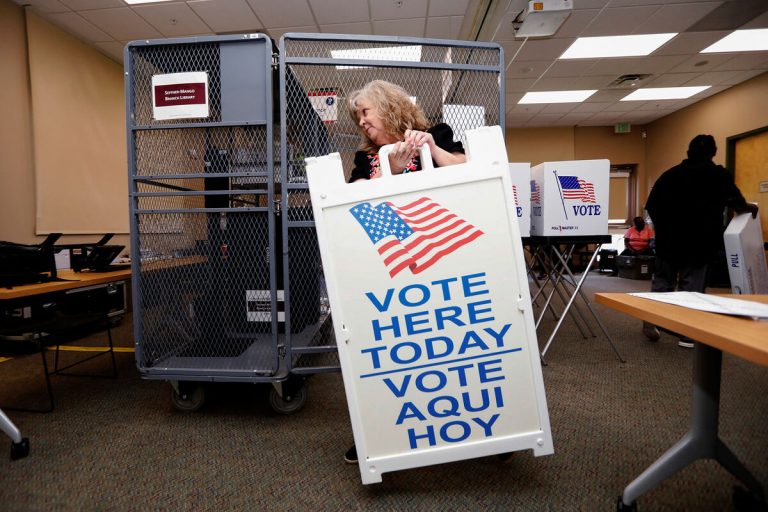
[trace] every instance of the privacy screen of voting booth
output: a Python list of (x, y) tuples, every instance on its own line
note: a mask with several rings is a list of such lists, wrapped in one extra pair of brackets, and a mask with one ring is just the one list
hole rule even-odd
[[(307, 159), (307, 173), (347, 398), (363, 484), (380, 482), (386, 472), (532, 448), (536, 456), (554, 453), (525, 267), (503, 136), (498, 126), (466, 131), (468, 163), (396, 176), (390, 176), (346, 185), (339, 154)], [(422, 153), (422, 162), (431, 162), (430, 155)], [(386, 168), (385, 154), (379, 159)]]
[(587, 236), (608, 234), (609, 160), (589, 160), (545, 162), (531, 168), (531, 236)]

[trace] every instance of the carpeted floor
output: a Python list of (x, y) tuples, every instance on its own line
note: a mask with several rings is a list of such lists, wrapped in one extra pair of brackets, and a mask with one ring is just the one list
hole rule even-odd
[[(636, 320), (600, 306), (593, 305), (627, 362), (620, 364), (605, 337), (583, 339), (571, 320), (567, 320), (548, 352), (543, 371), (555, 449), (553, 456), (534, 458), (530, 452), (518, 452), (506, 465), (491, 457), (385, 474), (383, 483), (363, 487), (357, 467), (344, 464), (342, 457), (352, 438), (340, 373), (317, 375), (309, 380), (309, 396), (305, 408), (293, 416), (277, 415), (267, 405), (267, 385), (211, 384), (205, 408), (195, 413), (180, 413), (171, 404), (167, 382), (140, 380), (132, 353), (118, 353), (119, 376), (116, 380), (53, 376), (57, 410), (49, 414), (6, 412), (32, 443), (28, 458), (12, 462), (7, 455), (0, 457), (0, 511), (178, 510), (614, 510), (622, 488), (686, 432), (690, 415), (692, 350), (682, 349), (669, 334), (654, 344), (645, 340)], [(768, 369), (725, 354), (723, 364), (720, 435), (763, 485), (768, 488)], [(637, 500), (641, 510), (733, 511), (732, 490), (738, 482), (714, 461), (698, 461)], [(0, 403), (32, 403), (44, 392), (39, 355), (17, 354), (0, 365)], [(648, 291), (648, 281), (632, 281), (593, 272), (587, 281), (587, 294), (597, 291)], [(114, 333), (118, 346), (134, 346), (129, 315)], [(83, 370), (106, 371), (109, 360), (98, 357)], [(103, 332), (76, 341), (77, 345), (103, 343)], [(544, 342), (554, 323), (548, 318), (540, 329), (540, 344)]]

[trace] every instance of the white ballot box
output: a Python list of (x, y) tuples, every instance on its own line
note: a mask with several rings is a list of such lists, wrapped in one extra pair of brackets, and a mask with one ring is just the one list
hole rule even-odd
[(724, 233), (724, 241), (732, 292), (736, 294), (768, 294), (768, 267), (766, 263), (764, 245), (760, 220), (759, 216), (753, 219), (750, 212), (734, 216)]
[(583, 236), (608, 234), (609, 187), (609, 161), (604, 159), (598, 160), (586, 160), (551, 162), (545, 162), (531, 168), (531, 236)]
[(422, 152), (423, 171), (393, 176), (389, 174), (387, 148), (381, 148), (383, 178), (346, 184), (339, 154), (307, 159), (307, 175), (351, 422), (363, 484), (381, 482), (382, 473), (526, 449), (538, 456), (554, 453), (524, 261), (503, 136), (498, 126), (466, 131), (468, 162), (433, 170), (428, 150)]
[(531, 207), (530, 193), (531, 189), (530, 182), (530, 163), (509, 163), (508, 165), (515, 206), (515, 212), (517, 217), (521, 237), (526, 237), (530, 236), (530, 225)]

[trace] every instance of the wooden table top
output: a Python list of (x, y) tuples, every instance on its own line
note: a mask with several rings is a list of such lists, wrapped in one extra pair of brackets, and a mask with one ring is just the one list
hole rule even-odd
[(51, 281), (43, 283), (28, 284), (17, 286), (10, 288), (0, 288), (0, 300), (6, 300), (25, 297), (42, 294), (62, 291), (94, 285), (118, 281), (130, 280), (131, 276), (131, 269), (127, 268), (108, 272), (90, 272), (84, 271), (76, 273), (70, 269), (62, 270), (57, 271), (57, 277), (64, 280), (58, 281)]
[[(706, 312), (634, 296), (626, 293), (595, 293), (595, 302), (630, 315), (735, 355), (757, 364), (768, 366), (768, 321), (758, 321), (747, 318)], [(768, 295), (720, 295), (722, 296), (768, 304)]]

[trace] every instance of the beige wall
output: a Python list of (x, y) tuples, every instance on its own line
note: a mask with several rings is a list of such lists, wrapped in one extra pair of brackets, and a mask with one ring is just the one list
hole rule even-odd
[(0, 75), (0, 103), (3, 113), (0, 117), (0, 240), (28, 243), (36, 241), (35, 232), (35, 197), (32, 152), (30, 96), (30, 87), (28, 75), (25, 27), (23, 12), (21, 8), (7, 0), (0, 0), (0, 61), (2, 68)]
[(547, 161), (573, 160), (575, 156), (574, 128), (569, 127), (548, 128), (508, 129), (506, 135), (506, 143), (508, 154), (509, 162), (529, 162), (532, 166)]
[(759, 128), (768, 126), (768, 72), (752, 79), (647, 125), (647, 162), (646, 185), (648, 191), (663, 171), (685, 159), (688, 142), (697, 134), (708, 133), (715, 137), (718, 148), (716, 162), (725, 165), (726, 155), (726, 138)]
[[(30, 13), (30, 21), (35, 24), (35, 42), (43, 41), (57, 51), (43, 51), (47, 55), (55, 53), (56, 60), (47, 68), (62, 71), (52, 79), (49, 73), (42, 84), (38, 82), (38, 101), (35, 105), (30, 69), (31, 55), (24, 9), (8, 0), (0, 0), (0, 59), (3, 71), (0, 75), (0, 100), (4, 110), (0, 121), (0, 239), (23, 243), (39, 243), (48, 231), (62, 231), (54, 228), (41, 227), (37, 198), (45, 197), (49, 219), (72, 212), (87, 211), (86, 221), (95, 223), (60, 239), (59, 243), (96, 242), (104, 232), (127, 232), (128, 207), (122, 74), (122, 66)], [(64, 185), (57, 185), (48, 197), (40, 196), (40, 185), (50, 185), (50, 180), (40, 181), (39, 164), (45, 164), (46, 168), (64, 179)], [(101, 225), (101, 219), (106, 216), (98, 207), (100, 202), (111, 207), (116, 206), (121, 222)], [(113, 196), (106, 199), (99, 191), (103, 189), (105, 173), (110, 175)], [(79, 183), (77, 192), (88, 191), (86, 199), (74, 198), (65, 189)], [(128, 245), (129, 236), (125, 234), (114, 237), (113, 242)], [(108, 90), (88, 90), (85, 83), (103, 84)], [(114, 105), (107, 108), (99, 102), (108, 97)], [(67, 181), (75, 169), (87, 172)], [(80, 89), (75, 95), (66, 93), (74, 84)], [(53, 106), (45, 102), (52, 98), (59, 98)], [(40, 138), (41, 131), (48, 135)]]

